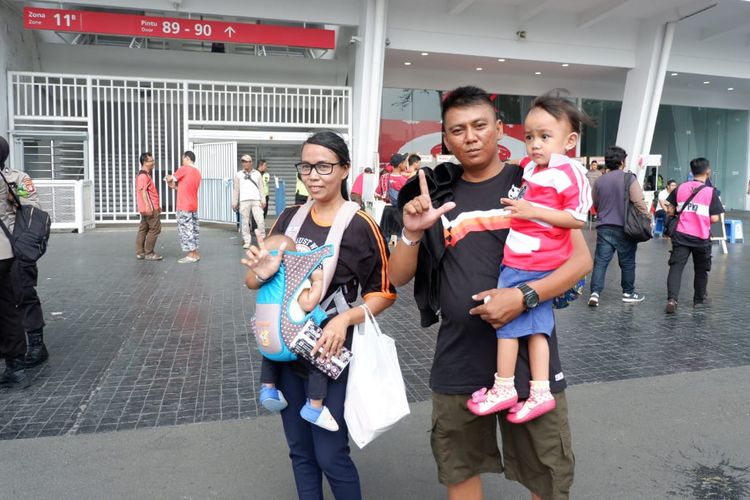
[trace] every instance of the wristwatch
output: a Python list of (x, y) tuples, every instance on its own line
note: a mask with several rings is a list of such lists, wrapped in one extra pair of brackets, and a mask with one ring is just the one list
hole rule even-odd
[(530, 310), (536, 307), (539, 303), (539, 297), (536, 291), (525, 283), (522, 283), (516, 286), (523, 294), (523, 303), (526, 310)]

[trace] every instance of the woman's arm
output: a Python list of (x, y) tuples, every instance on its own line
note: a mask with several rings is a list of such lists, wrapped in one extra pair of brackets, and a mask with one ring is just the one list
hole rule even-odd
[[(574, 284), (591, 271), (594, 264), (582, 233), (580, 230), (571, 230), (571, 240), (574, 247), (570, 258), (551, 274), (542, 279), (527, 283), (538, 294), (540, 301), (550, 300), (571, 288)], [(522, 292), (516, 288), (486, 290), (473, 296), (474, 300), (483, 301), (486, 297), (490, 297), (488, 302), (470, 310), (470, 314), (479, 316), (491, 324), (494, 328), (498, 328), (515, 318), (524, 311)]]

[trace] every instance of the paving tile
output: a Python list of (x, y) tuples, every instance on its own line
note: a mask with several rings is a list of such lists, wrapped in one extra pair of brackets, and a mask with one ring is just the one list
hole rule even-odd
[[(235, 232), (213, 227), (201, 228), (202, 261), (187, 268), (176, 263), (179, 253), (175, 228), (165, 226), (157, 250), (167, 256), (163, 262), (143, 262), (131, 258), (135, 229), (101, 229), (79, 235), (54, 233), (47, 254), (40, 263), (40, 292), (48, 324), (44, 332), (51, 359), (31, 372), (33, 385), (22, 391), (0, 391), (0, 440), (98, 432), (254, 417), (269, 414), (257, 404), (260, 358), (248, 326), (253, 313), (253, 293), (242, 286), (241, 250)], [(617, 262), (611, 262), (599, 308), (589, 308), (582, 299), (557, 314), (560, 349), (565, 376), (571, 384), (608, 381), (750, 364), (750, 312), (744, 303), (749, 288), (745, 279), (750, 273), (750, 246), (731, 244), (727, 256), (715, 249), (708, 291), (716, 300), (711, 310), (692, 311), (692, 271), (688, 265), (683, 276), (682, 299), (676, 315), (664, 314), (668, 250), (666, 240), (655, 240), (639, 245), (637, 257), (637, 289), (648, 296), (641, 305), (622, 304)], [(422, 330), (409, 285), (399, 290), (400, 300), (378, 318), (382, 330), (396, 340), (410, 402), (430, 399), (429, 377), (438, 325)], [(595, 231), (585, 236), (593, 249)]]

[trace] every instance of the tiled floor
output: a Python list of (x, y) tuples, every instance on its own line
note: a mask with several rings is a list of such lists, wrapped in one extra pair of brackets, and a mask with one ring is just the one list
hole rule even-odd
[[(134, 229), (101, 229), (83, 234), (54, 234), (49, 252), (40, 263), (40, 292), (47, 320), (46, 339), (51, 355), (49, 362), (33, 370), (33, 384), (24, 391), (0, 392), (0, 439), (72, 434), (254, 417), (261, 411), (256, 403), (259, 357), (248, 327), (252, 311), (252, 293), (243, 287), (240, 243), (233, 231), (203, 227), (201, 234), (202, 261), (193, 265), (177, 265), (178, 247), (175, 229), (166, 227), (159, 241), (159, 252), (168, 256), (164, 262), (136, 261), (133, 250)], [(746, 245), (731, 245), (729, 255), (722, 255), (715, 246), (709, 290), (717, 305), (709, 311), (695, 313), (690, 306), (692, 271), (686, 270), (683, 280), (683, 303), (674, 317), (665, 316), (667, 242), (658, 239), (638, 247), (638, 289), (648, 295), (645, 303), (634, 305), (621, 303), (617, 262), (612, 262), (599, 309), (589, 309), (582, 299), (557, 315), (564, 372), (571, 383), (595, 382), (750, 364), (750, 309), (746, 304), (750, 263)], [(397, 339), (409, 398), (416, 402), (429, 398), (428, 377), (437, 328), (421, 329), (409, 286), (400, 291), (401, 299), (378, 319), (383, 331)], [(589, 233), (589, 242), (593, 244), (595, 232)]]

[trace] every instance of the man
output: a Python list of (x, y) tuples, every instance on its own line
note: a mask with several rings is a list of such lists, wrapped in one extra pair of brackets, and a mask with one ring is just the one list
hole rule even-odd
[(158, 261), (163, 259), (162, 255), (154, 252), (157, 239), (161, 231), (159, 196), (153, 178), (154, 158), (150, 152), (145, 152), (140, 155), (139, 161), (141, 168), (136, 177), (136, 197), (138, 209), (141, 218), (136, 240), (136, 258), (151, 261)]
[(195, 154), (191, 151), (185, 151), (182, 156), (182, 164), (173, 175), (166, 175), (165, 181), (171, 189), (177, 189), (177, 201), (176, 206), (177, 214), (177, 228), (182, 250), (188, 253), (178, 260), (178, 263), (196, 263), (201, 259), (198, 251), (199, 243), (198, 202), (198, 193), (202, 178), (199, 170), (194, 166)]
[[(481, 473), (504, 471), (496, 436), (498, 420), (501, 428), (506, 477), (520, 482), (532, 492), (532, 498), (568, 498), (574, 467), (564, 390), (566, 383), (560, 364), (555, 333), (549, 339), (551, 387), (557, 402), (556, 409), (526, 424), (511, 425), (502, 413), (479, 417), (467, 411), (466, 401), (477, 388), (491, 386), (496, 366), (496, 329), (517, 316), (532, 299), (549, 300), (565, 291), (591, 268), (591, 259), (580, 230), (572, 231), (573, 255), (565, 264), (544, 279), (528, 283), (528, 296), (519, 289), (495, 289), (509, 224), (501, 209), (500, 198), (521, 186), (523, 170), (515, 165), (500, 163), (496, 145), (503, 135), (503, 127), (486, 92), (475, 87), (462, 87), (452, 91), (442, 104), (444, 143), (462, 164), (441, 164), (432, 171), (426, 168), (401, 190), (399, 205), (403, 207), (404, 229), (389, 261), (389, 278), (398, 287), (415, 278), (414, 291), (424, 327), (441, 320), (430, 378), (433, 400), (432, 450), (437, 464), (439, 481), (447, 486), (449, 500), (477, 500), (483, 498)], [(521, 339), (515, 379), (520, 398), (528, 398), (530, 375), (527, 341)]]
[(251, 216), (261, 233), (265, 237), (264, 215), (265, 199), (262, 186), (263, 182), (261, 172), (253, 169), (252, 157), (246, 154), (241, 157), (242, 169), (235, 174), (233, 185), (232, 208), (240, 213), (242, 235), (244, 243), (242, 248), (249, 249), (252, 243)]
[(677, 186), (676, 180), (672, 179), (667, 181), (666, 189), (659, 191), (657, 197), (657, 206), (654, 214), (655, 218), (664, 218), (668, 207), (667, 198)]
[(592, 189), (595, 184), (597, 180), (602, 174), (599, 169), (598, 162), (595, 160), (591, 161), (589, 170), (586, 172), (586, 176)]
[(362, 198), (364, 183), (364, 178), (365, 174), (370, 174), (373, 172), (372, 168), (368, 166), (356, 177), (352, 185), (350, 196), (350, 200), (355, 202), (361, 205), (362, 207), (363, 203)]
[[(711, 252), (710, 223), (719, 221), (724, 209), (716, 190), (707, 183), (711, 175), (710, 162), (704, 158), (696, 158), (689, 162), (693, 180), (683, 183), (667, 197), (668, 212), (674, 216), (675, 209), (680, 211), (679, 221), (672, 237), (672, 250), (668, 263), (670, 267), (667, 280), (668, 294), (666, 313), (671, 314), (676, 312), (683, 270), (688, 258), (692, 254), (694, 269), (694, 291), (693, 302), (694, 308), (710, 307), (711, 300), (707, 295), (708, 273), (711, 267)], [(687, 203), (688, 199), (694, 194), (696, 195)]]
[(386, 239), (391, 245), (395, 245), (402, 228), (402, 221), (401, 212), (397, 207), (399, 193), (408, 180), (413, 174), (414, 157), (416, 160), (416, 164), (419, 165), (420, 158), (417, 154), (410, 157), (398, 153), (393, 155), (390, 161), (390, 165), (394, 168), (393, 172), (387, 174), (381, 178), (381, 181), (376, 189), (376, 195), (383, 197), (388, 204), (384, 208), (380, 224), (381, 231)]
[[(26, 368), (34, 367), (46, 361), (49, 355), (43, 339), (43, 330), (45, 325), (43, 312), (38, 294), (35, 287), (38, 283), (38, 268), (36, 263), (17, 260), (14, 264), (17, 268), (22, 294), (21, 302), (19, 308), (26, 334), (27, 348), (25, 359)], [(23, 205), (27, 204), (39, 208), (38, 194), (30, 176), (24, 172), (16, 170), (7, 166), (3, 172), (6, 179)], [(9, 228), (12, 233), (13, 223)]]
[[(626, 303), (641, 303), (646, 297), (635, 290), (635, 265), (637, 243), (626, 235), (623, 228), (625, 221), (625, 175), (624, 168), (627, 155), (624, 149), (617, 146), (609, 146), (605, 153), (605, 166), (607, 173), (597, 180), (592, 190), (593, 204), (597, 214), (597, 238), (593, 270), (590, 287), (591, 293), (588, 303), (589, 307), (598, 307), (604, 284), (607, 267), (616, 251), (621, 272), (622, 301)], [(636, 208), (644, 214), (648, 213), (640, 184), (635, 180), (630, 184), (629, 196)]]
[(267, 170), (267, 160), (263, 159), (259, 161), (258, 170), (261, 174), (262, 178), (262, 188), (264, 204), (263, 207), (263, 214), (264, 220), (267, 216), (269, 205), (269, 195), (270, 175)]
[[(31, 379), (25, 371), (25, 356), (27, 347), (21, 310), (18, 308), (20, 284), (12, 272), (14, 265), (14, 256), (10, 238), (7, 234), (12, 234), (12, 230), (15, 220), (15, 208), (11, 200), (8, 185), (0, 178), (0, 358), (5, 359), (5, 369), (0, 379), (0, 387), (26, 387)], [(5, 170), (5, 163), (10, 151), (8, 143), (4, 138), (0, 137), (0, 170)]]

